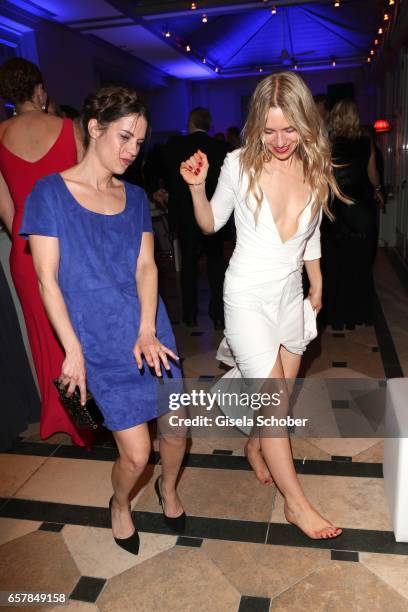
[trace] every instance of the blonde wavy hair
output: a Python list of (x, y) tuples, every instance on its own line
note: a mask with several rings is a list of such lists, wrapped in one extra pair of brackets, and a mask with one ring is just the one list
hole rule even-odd
[(349, 99), (345, 99), (340, 101), (335, 105), (330, 114), (330, 130), (332, 138), (341, 137), (352, 139), (357, 139), (361, 137), (362, 133), (359, 114), (357, 106), (355, 102)]
[(264, 164), (270, 161), (272, 154), (265, 145), (263, 139), (269, 108), (280, 108), (291, 125), (296, 128), (299, 135), (299, 143), (295, 153), (302, 163), (305, 182), (310, 186), (313, 203), (311, 220), (318, 213), (321, 207), (330, 219), (334, 218), (329, 208), (329, 195), (335, 195), (344, 202), (351, 203), (341, 192), (333, 175), (333, 165), (331, 161), (331, 148), (326, 131), (310, 91), (303, 80), (294, 72), (283, 72), (269, 75), (258, 84), (252, 96), (247, 120), (243, 130), (243, 145), (240, 156), (241, 172), (248, 176), (248, 188), (247, 195), (253, 195), (257, 204), (254, 214), (256, 222), (261, 210), (263, 195), (259, 180)]

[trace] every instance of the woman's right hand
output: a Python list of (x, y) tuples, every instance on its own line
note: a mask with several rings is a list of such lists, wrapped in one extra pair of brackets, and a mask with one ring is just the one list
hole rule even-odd
[(86, 392), (86, 377), (84, 357), (81, 349), (76, 349), (75, 351), (67, 352), (63, 363), (59, 380), (64, 386), (68, 385), (67, 396), (71, 396), (77, 386), (79, 387), (81, 404), (86, 405), (87, 390)]
[(195, 154), (185, 161), (181, 163), (180, 170), (181, 175), (188, 185), (197, 185), (204, 182), (207, 176), (209, 166), (206, 154), (199, 150)]

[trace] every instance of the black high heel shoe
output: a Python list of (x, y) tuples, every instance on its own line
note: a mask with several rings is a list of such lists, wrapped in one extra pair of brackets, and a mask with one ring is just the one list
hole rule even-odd
[[(123, 549), (132, 554), (137, 555), (139, 551), (140, 543), (139, 535), (135, 525), (135, 530), (133, 534), (127, 538), (118, 538), (114, 537), (115, 543)], [(110, 499), (109, 504), (110, 518), (111, 520), (111, 515), (113, 496)], [(112, 525), (112, 519), (111, 521), (111, 527)], [(130, 511), (130, 504), (129, 509)]]
[(161, 492), (159, 483), (161, 476), (156, 479), (154, 487), (158, 497), (160, 504), (162, 508), (164, 520), (167, 526), (171, 529), (177, 533), (181, 534), (185, 531), (186, 521), (186, 515), (184, 511), (180, 516), (176, 517), (169, 517), (165, 515), (164, 508), (164, 504), (165, 502)]

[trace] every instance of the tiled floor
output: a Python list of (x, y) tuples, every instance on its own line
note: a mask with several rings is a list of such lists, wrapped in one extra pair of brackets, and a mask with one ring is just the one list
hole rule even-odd
[[(66, 593), (67, 604), (47, 609), (81, 611), (191, 612), (341, 611), (408, 611), (408, 544), (395, 543), (382, 480), (383, 441), (379, 438), (291, 438), (296, 468), (305, 491), (319, 510), (345, 529), (341, 537), (333, 541), (310, 540), (284, 520), (282, 497), (275, 487), (263, 488), (251, 472), (243, 452), (244, 436), (194, 438), (178, 485), (188, 516), (185, 536), (177, 537), (166, 528), (153, 489), (154, 475), (160, 471), (156, 442), (151, 462), (132, 504), (141, 537), (141, 552), (136, 558), (118, 548), (112, 540), (106, 503), (111, 495), (110, 471), (117, 454), (110, 441), (89, 451), (72, 447), (69, 438), (62, 433), (42, 442), (34, 423), (8, 453), (0, 454), (0, 590), (33, 592)], [(408, 374), (408, 291), (395, 272), (395, 262), (381, 251), (377, 259), (376, 278), (379, 306), (375, 327), (335, 333), (328, 329), (308, 348), (302, 368), (305, 378), (384, 378)], [(205, 314), (206, 286), (201, 287), (203, 307), (197, 335), (180, 323), (177, 302), (174, 296), (168, 301), (186, 377), (220, 376), (224, 371), (215, 360), (215, 350), (223, 334), (213, 331)], [(167, 281), (167, 295), (174, 291), (175, 282)], [(44, 610), (40, 604), (29, 609)]]

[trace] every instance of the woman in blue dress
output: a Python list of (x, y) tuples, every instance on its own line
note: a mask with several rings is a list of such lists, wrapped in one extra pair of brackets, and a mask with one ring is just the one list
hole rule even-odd
[[(86, 386), (90, 390), (103, 414), (105, 426), (113, 432), (120, 455), (112, 470), (113, 495), (109, 503), (113, 534), (117, 545), (137, 555), (139, 547), (138, 533), (131, 516), (129, 500), (135, 483), (146, 467), (151, 447), (147, 422), (152, 419), (167, 420), (168, 406), (157, 405), (158, 377), (181, 378), (174, 337), (164, 305), (157, 293), (157, 270), (154, 260), (152, 227), (147, 198), (142, 189), (119, 180), (113, 176), (122, 174), (135, 159), (144, 140), (148, 126), (147, 109), (133, 90), (120, 87), (105, 87), (87, 98), (83, 110), (82, 123), (87, 149), (81, 162), (63, 173), (51, 175), (38, 181), (26, 203), (24, 218), (20, 233), (28, 236), (43, 300), (50, 320), (66, 353), (60, 379), (70, 394), (79, 386), (82, 404), (86, 398)], [(177, 532), (184, 531), (185, 516), (175, 485), (185, 450), (185, 437), (165, 436), (160, 438), (162, 473), (155, 485), (167, 524)]]

